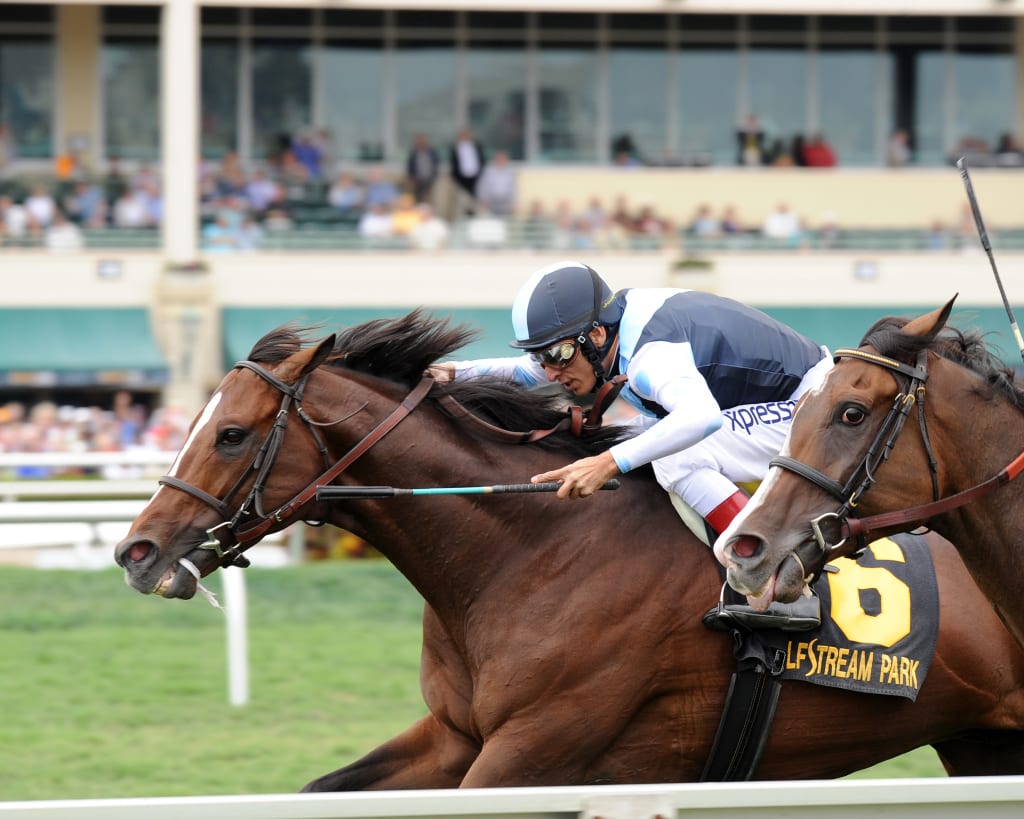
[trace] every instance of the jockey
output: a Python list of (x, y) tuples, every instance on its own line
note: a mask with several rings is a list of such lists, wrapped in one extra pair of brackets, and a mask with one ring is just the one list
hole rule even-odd
[[(558, 481), (560, 499), (591, 496), (610, 478), (648, 463), (689, 526), (710, 545), (746, 504), (749, 495), (737, 485), (761, 480), (767, 473), (769, 460), (779, 453), (790, 426), (795, 403), (802, 394), (820, 383), (833, 362), (827, 350), (759, 311), (727, 298), (694, 290), (662, 288), (633, 288), (614, 293), (592, 268), (578, 261), (562, 261), (535, 271), (516, 296), (511, 313), (515, 339), (509, 345), (524, 351), (521, 356), (443, 363), (433, 369), (440, 379), (460, 379), (482, 374), (503, 375), (526, 387), (556, 382), (578, 397), (595, 392), (606, 380), (622, 372), (629, 379), (619, 395), (636, 413), (627, 423), (637, 433), (604, 452), (532, 477), (533, 482)], [(766, 612), (752, 606), (729, 606), (748, 626), (808, 629), (818, 624), (818, 598), (806, 597), (794, 604), (775, 604)], [(693, 525), (693, 511), (708, 524)]]

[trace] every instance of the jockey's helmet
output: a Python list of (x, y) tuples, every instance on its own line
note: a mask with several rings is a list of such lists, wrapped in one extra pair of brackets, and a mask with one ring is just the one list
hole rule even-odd
[(577, 261), (561, 261), (535, 271), (515, 296), (512, 309), (512, 321), (516, 339), (509, 344), (515, 348), (531, 350), (547, 347), (562, 339), (584, 336), (592, 329), (600, 325), (610, 326), (619, 323), (621, 311), (610, 288), (590, 266)]

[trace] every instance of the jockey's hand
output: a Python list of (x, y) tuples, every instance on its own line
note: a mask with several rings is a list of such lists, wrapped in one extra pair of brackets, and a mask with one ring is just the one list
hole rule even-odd
[(578, 460), (562, 468), (533, 476), (530, 482), (535, 483), (557, 481), (562, 483), (556, 493), (559, 498), (576, 498), (587, 497), (595, 493), (610, 479), (620, 473), (617, 465), (609, 452), (604, 452), (599, 455)]
[(438, 383), (448, 383), (454, 380), (454, 367), (447, 364), (435, 364), (428, 367), (428, 371)]

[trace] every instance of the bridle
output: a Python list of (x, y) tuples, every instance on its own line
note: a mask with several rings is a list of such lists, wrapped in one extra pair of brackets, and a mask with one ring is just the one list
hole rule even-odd
[[(874, 482), (877, 470), (889, 457), (914, 405), (918, 407), (919, 424), (928, 462), (934, 501), (939, 497), (937, 466), (931, 447), (924, 409), (927, 377), (927, 350), (920, 350), (915, 367), (868, 350), (843, 348), (835, 351), (834, 360), (853, 358), (886, 368), (894, 374), (899, 389), (887, 414), (858, 466), (843, 485), (810, 465), (787, 456), (777, 456), (769, 461), (769, 466), (778, 466), (799, 475), (840, 501), (841, 505), (837, 511), (825, 513), (811, 520), (810, 524), (825, 563), (841, 555), (862, 550), (867, 543), (861, 532), (854, 549), (841, 549), (852, 534), (850, 516), (857, 507), (863, 495)], [(838, 543), (829, 543), (822, 526), (830, 521), (842, 536)], [(895, 375), (904, 376), (905, 381)]]
[[(250, 563), (241, 553), (256, 543), (274, 527), (286, 522), (302, 507), (315, 498), (317, 486), (330, 483), (403, 420), (427, 395), (434, 383), (433, 377), (426, 373), (398, 406), (333, 465), (317, 427), (327, 425), (310, 419), (301, 405), (309, 372), (292, 384), (287, 384), (253, 361), (239, 361), (234, 369), (248, 369), (282, 393), (281, 404), (274, 423), (253, 461), (221, 500), (197, 487), (170, 475), (159, 478), (159, 483), (183, 491), (214, 509), (224, 520), (207, 530), (208, 540), (197, 547), (214, 551), (222, 568), (231, 565), (245, 567)], [(294, 402), (297, 415), (312, 434), (324, 463), (324, 471), (290, 500), (273, 511), (264, 512), (263, 497), (267, 480), (281, 449), (291, 407)], [(255, 477), (247, 495), (232, 516), (230, 503), (254, 472)]]
[[(924, 408), (928, 350), (919, 351), (915, 367), (869, 350), (844, 348), (835, 352), (834, 359), (853, 358), (883, 367), (891, 371), (902, 389), (895, 396), (893, 404), (859, 465), (843, 485), (813, 467), (787, 456), (777, 456), (770, 461), (770, 466), (777, 466), (801, 476), (840, 501), (840, 508), (811, 519), (810, 525), (821, 554), (821, 566), (838, 557), (860, 553), (866, 546), (868, 533), (911, 523), (919, 524), (936, 515), (963, 506), (1014, 479), (1024, 468), (1024, 451), (992, 478), (973, 487), (942, 499), (939, 498), (937, 463), (931, 447)], [(919, 426), (931, 477), (933, 501), (907, 509), (884, 513), (864, 518), (851, 517), (863, 495), (874, 482), (877, 469), (887, 460), (914, 404), (918, 407)], [(831, 544), (822, 526), (829, 522), (834, 526), (839, 539)], [(813, 579), (820, 573), (820, 567), (808, 576)], [(910, 379), (905, 385), (897, 375)], [(853, 546), (845, 546), (848, 540), (853, 540)]]
[[(215, 510), (223, 521), (205, 531), (209, 539), (196, 547), (215, 551), (221, 568), (233, 565), (244, 568), (250, 565), (243, 552), (254, 545), (274, 527), (285, 523), (300, 509), (314, 499), (318, 488), (331, 483), (410, 414), (430, 392), (436, 381), (428, 370), (393, 411), (371, 430), (339, 460), (333, 464), (318, 428), (339, 423), (348, 417), (329, 422), (313, 421), (305, 411), (302, 402), (309, 373), (302, 376), (293, 384), (286, 383), (255, 362), (246, 360), (236, 363), (234, 369), (248, 369), (281, 393), (281, 403), (272, 427), (249, 468), (244, 471), (222, 499), (218, 499), (196, 486), (171, 475), (160, 477), (159, 483), (184, 492)], [(281, 450), (292, 403), (298, 416), (312, 435), (324, 464), (324, 471), (290, 500), (273, 511), (264, 511), (263, 497), (269, 475)], [(470, 422), (481, 432), (506, 443), (532, 443), (563, 430), (581, 438), (600, 430), (603, 415), (625, 384), (625, 376), (617, 376), (602, 385), (589, 412), (585, 414), (578, 405), (567, 408), (566, 417), (552, 428), (522, 432), (502, 429), (484, 420), (447, 395), (439, 397), (439, 407), (456, 420)], [(248, 493), (233, 515), (230, 510), (231, 502), (254, 473), (255, 477)]]

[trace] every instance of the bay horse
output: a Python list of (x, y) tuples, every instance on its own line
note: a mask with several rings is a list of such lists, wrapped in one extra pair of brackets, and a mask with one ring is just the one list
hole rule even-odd
[[(624, 475), (620, 489), (566, 502), (549, 493), (433, 496), (318, 502), (316, 485), (478, 486), (525, 478), (609, 445), (620, 433), (612, 426), (585, 440), (559, 430), (531, 444), (507, 430), (548, 430), (567, 417), (562, 400), (484, 378), (449, 384), (433, 383), (424, 370), (463, 345), (473, 332), (417, 310), (399, 319), (371, 321), (309, 344), (309, 332), (287, 326), (271, 332), (222, 381), (198, 416), (161, 486), (115, 550), (128, 584), (139, 592), (186, 599), (195, 595), (199, 577), (236, 562), (262, 536), (299, 520), (322, 521), (352, 531), (379, 549), (424, 597), (421, 687), (427, 710), (421, 720), (358, 760), (308, 782), (305, 791), (645, 783), (697, 781), (709, 754), (736, 662), (730, 637), (704, 627), (700, 615), (718, 600), (722, 576), (711, 552), (682, 522), (649, 470)], [(773, 728), (755, 776), (765, 779), (838, 777), (930, 743), (951, 775), (1024, 773), (1024, 659), (949, 545), (934, 537), (931, 547), (942, 596), (935, 660), (915, 702), (796, 682), (782, 686)]]
[(728, 581), (737, 591), (762, 597), (761, 604), (796, 599), (808, 574), (817, 573), (824, 562), (848, 553), (875, 538), (925, 524), (957, 546), (964, 563), (1017, 642), (1024, 648), (1024, 553), (1019, 546), (1024, 538), (1024, 481), (1012, 482), (1024, 465), (1024, 395), (1010, 368), (989, 352), (980, 333), (946, 326), (956, 296), (942, 307), (912, 320), (888, 316), (874, 323), (855, 350), (837, 350), (837, 363), (820, 387), (799, 403), (784, 449), (750, 503), (722, 535), (715, 547), (728, 566)]

